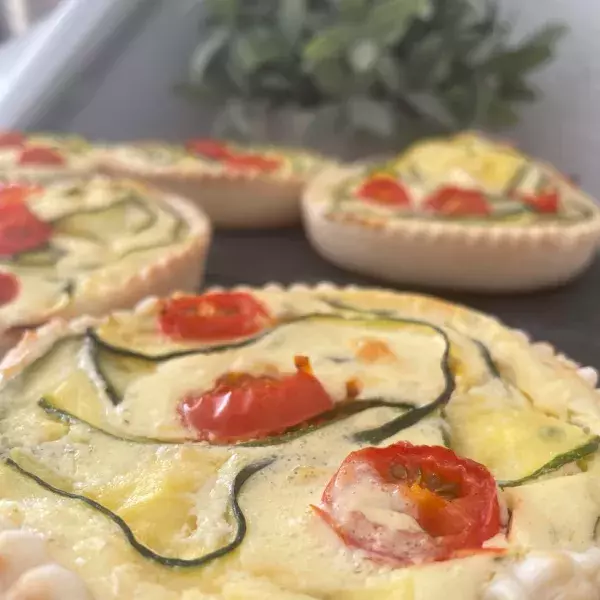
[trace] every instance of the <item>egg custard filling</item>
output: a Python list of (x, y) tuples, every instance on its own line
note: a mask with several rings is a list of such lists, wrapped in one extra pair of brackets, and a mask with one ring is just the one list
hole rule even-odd
[[(432, 298), (370, 290), (271, 286), (147, 300), (132, 311), (50, 325), (25, 341), (3, 361), (0, 391), (0, 518), (11, 528), (41, 536), (53, 561), (84, 585), (87, 599), (139, 598), (163, 600), (314, 599), (476, 600), (533, 599), (550, 590), (591, 589), (598, 595), (597, 525), (600, 515), (600, 481), (596, 458), (600, 437), (600, 407), (587, 373), (556, 357), (540, 353), (535, 345), (488, 316)], [(561, 563), (585, 578), (556, 574)], [(11, 581), (33, 576), (26, 563)]]
[(398, 157), (384, 164), (365, 167), (348, 180), (340, 184), (332, 200), (332, 215), (352, 214), (365, 217), (412, 218), (482, 224), (487, 222), (517, 226), (548, 223), (577, 223), (594, 215), (594, 206), (576, 193), (574, 185), (563, 176), (539, 162), (529, 158), (511, 146), (498, 143), (467, 132), (448, 139), (433, 139), (415, 144)]

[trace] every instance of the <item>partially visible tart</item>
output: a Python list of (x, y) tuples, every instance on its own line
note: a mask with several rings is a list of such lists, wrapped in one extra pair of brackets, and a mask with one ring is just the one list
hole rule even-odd
[(157, 142), (144, 142), (103, 146), (98, 149), (97, 156), (101, 169), (108, 174), (134, 177), (192, 200), (202, 207), (216, 226), (234, 228), (275, 227), (295, 224), (300, 218), (300, 196), (308, 180), (315, 175), (326, 162), (324, 158), (306, 151), (273, 147), (243, 146), (228, 142), (209, 139), (196, 139), (180, 145)]
[(304, 195), (303, 208), (309, 239), (322, 255), (340, 266), (395, 282), (491, 292), (529, 290), (561, 284), (581, 273), (593, 259), (600, 236), (600, 212), (595, 202), (554, 169), (521, 153), (513, 147), (497, 143), (469, 132), (447, 139), (433, 139), (417, 144), (395, 159), (380, 165), (336, 167), (326, 170), (311, 183)]
[(250, 288), (146, 299), (133, 310), (116, 312), (103, 319), (55, 320), (27, 336), (0, 364), (0, 531), (0, 584), (0, 594), (9, 593), (6, 599), (43, 598), (111, 600), (427, 600), (594, 600), (600, 596), (599, 524), (600, 504), (600, 410), (596, 371), (582, 368), (484, 314), (430, 297), (326, 285)]
[(56, 316), (73, 317), (82, 314), (101, 314), (112, 309), (131, 306), (148, 294), (163, 293), (178, 289), (193, 291), (201, 284), (205, 256), (210, 237), (210, 229), (206, 216), (185, 200), (156, 191), (134, 182), (99, 177), (62, 180), (47, 184), (0, 184), (0, 354), (22, 334), (22, 330), (37, 326)]
[(9, 178), (13, 180), (45, 181), (60, 177), (86, 174), (94, 170), (94, 162), (92, 146), (81, 137), (41, 133), (29, 134), (13, 131), (0, 131), (0, 178)]

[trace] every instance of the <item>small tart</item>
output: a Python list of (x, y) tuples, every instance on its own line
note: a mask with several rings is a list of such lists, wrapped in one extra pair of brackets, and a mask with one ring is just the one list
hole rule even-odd
[(294, 224), (300, 220), (300, 197), (307, 181), (317, 173), (327, 161), (323, 158), (307, 151), (272, 147), (244, 146), (218, 140), (201, 139), (191, 140), (184, 145), (169, 144), (161, 142), (144, 142), (106, 146), (98, 149), (97, 156), (102, 169), (105, 173), (134, 177), (192, 200), (204, 209), (213, 223), (218, 227), (235, 228), (276, 227)]
[(117, 308), (130, 307), (148, 294), (165, 293), (177, 289), (193, 291), (200, 285), (210, 234), (207, 218), (187, 201), (149, 188), (140, 183), (98, 177), (61, 180), (46, 184), (16, 184), (0, 186), (0, 345), (3, 353), (25, 329), (37, 326), (56, 316), (73, 317), (82, 314), (98, 315)]
[(16, 132), (0, 131), (0, 179), (7, 178), (12, 180), (39, 181), (49, 181), (59, 177), (85, 175), (94, 170), (94, 161), (93, 148), (87, 141), (80, 137), (38, 133), (34, 134), (27, 134)]
[[(588, 600), (600, 591), (598, 550), (600, 407), (595, 374), (481, 313), (430, 297), (326, 285), (212, 290), (203, 295), (147, 299), (135, 308), (100, 319), (55, 320), (25, 337), (0, 365), (0, 522), (24, 530), (47, 560), (74, 576), (79, 587), (95, 599), (196, 600), (350, 600), (536, 600), (553, 597)], [(4, 568), (18, 574), (31, 568), (19, 547), (0, 543), (0, 586)], [(33, 535), (49, 540), (43, 548)]]
[(562, 284), (581, 273), (593, 259), (600, 234), (600, 212), (595, 202), (550, 166), (525, 156), (512, 147), (469, 133), (446, 139), (433, 139), (414, 145), (398, 158), (381, 165), (354, 165), (327, 169), (308, 186), (303, 198), (303, 212), (309, 238), (318, 252), (339, 266), (394, 282), (489, 292), (525, 291)]

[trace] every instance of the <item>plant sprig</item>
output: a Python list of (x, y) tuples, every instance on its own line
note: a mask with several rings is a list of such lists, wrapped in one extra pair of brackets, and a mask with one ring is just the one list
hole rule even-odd
[(188, 90), (236, 108), (238, 125), (247, 118), (239, 107), (294, 108), (312, 113), (316, 119), (335, 118), (351, 130), (365, 132), (379, 139), (393, 139), (408, 123), (416, 136), (434, 132), (447, 132), (467, 128), (500, 129), (517, 123), (520, 105), (537, 100), (540, 94), (528, 79), (533, 71), (551, 60), (565, 26), (551, 23), (517, 44), (510, 41), (510, 26), (500, 18), (494, 1), (448, 0), (205, 0), (201, 39), (190, 61)]

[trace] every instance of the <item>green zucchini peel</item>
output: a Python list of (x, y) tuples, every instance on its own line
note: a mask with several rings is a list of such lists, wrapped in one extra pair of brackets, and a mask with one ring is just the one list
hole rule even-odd
[(277, 459), (271, 458), (250, 464), (238, 472), (230, 487), (230, 510), (237, 527), (236, 533), (232, 541), (214, 551), (193, 559), (184, 559), (164, 556), (155, 552), (140, 542), (131, 529), (123, 519), (101, 504), (84, 496), (57, 488), (36, 475), (23, 468), (16, 462), (10, 458), (4, 458), (5, 464), (23, 476), (34, 482), (44, 489), (59, 496), (78, 501), (108, 518), (121, 530), (128, 542), (141, 556), (165, 567), (186, 568), (192, 568), (201, 567), (231, 552), (241, 545), (247, 532), (247, 525), (245, 517), (239, 504), (239, 497), (246, 482), (255, 474), (272, 464)]

